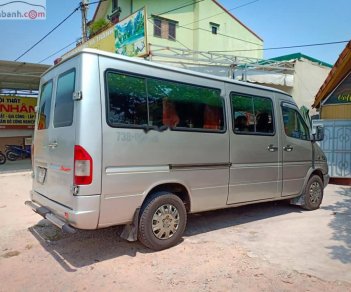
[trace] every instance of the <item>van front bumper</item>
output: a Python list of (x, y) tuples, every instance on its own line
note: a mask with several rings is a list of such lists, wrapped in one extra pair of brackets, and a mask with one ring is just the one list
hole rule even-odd
[(31, 201), (27, 201), (24, 203), (35, 212), (47, 219), (52, 223), (67, 232), (74, 233), (76, 229), (86, 229), (88, 230), (97, 229), (99, 217), (100, 195), (88, 196), (74, 196), (74, 208), (72, 209), (66, 206), (60, 204), (32, 190), (31, 195)]

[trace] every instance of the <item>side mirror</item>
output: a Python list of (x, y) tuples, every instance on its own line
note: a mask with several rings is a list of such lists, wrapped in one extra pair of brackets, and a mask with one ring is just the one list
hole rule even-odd
[(312, 134), (312, 141), (316, 142), (318, 141), (322, 141), (324, 138), (324, 127), (320, 126), (316, 126), (315, 131), (316, 132)]

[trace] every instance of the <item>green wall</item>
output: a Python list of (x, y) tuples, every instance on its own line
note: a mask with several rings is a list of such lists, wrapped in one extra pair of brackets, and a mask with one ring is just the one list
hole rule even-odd
[[(188, 48), (192, 50), (207, 51), (253, 50), (251, 51), (245, 51), (225, 52), (224, 54), (257, 58), (263, 58), (263, 51), (254, 49), (263, 49), (263, 41), (234, 18), (226, 13), (215, 3), (211, 0), (206, 0), (166, 13), (163, 12), (192, 3), (188, 0), (123, 0), (119, 0), (119, 5), (122, 10), (120, 17), (121, 20), (131, 14), (131, 8), (133, 5), (133, 12), (141, 8), (146, 7), (147, 15), (147, 42), (156, 45), (167, 46), (184, 49)], [(154, 28), (152, 15), (159, 15), (164, 18), (179, 22), (176, 31), (176, 41), (160, 38), (153, 35)], [(210, 22), (219, 24), (218, 35), (212, 34)], [(110, 1), (107, 13), (111, 14), (112, 1)], [(212, 17), (215, 13), (220, 15)]]

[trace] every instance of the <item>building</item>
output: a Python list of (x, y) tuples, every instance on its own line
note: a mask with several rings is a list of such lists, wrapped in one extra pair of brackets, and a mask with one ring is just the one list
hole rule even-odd
[(35, 107), (37, 103), (37, 96), (39, 87), (40, 77), (43, 72), (47, 70), (50, 66), (46, 65), (21, 62), (5, 61), (0, 61), (0, 142), (0, 151), (4, 151), (5, 145), (10, 144), (23, 146), (31, 143), (31, 138), (33, 134), (35, 119)]
[(351, 120), (351, 40), (340, 55), (337, 61), (317, 93), (314, 100), (312, 107), (316, 108), (320, 113), (320, 118), (330, 120), (338, 120), (342, 119)]
[[(304, 106), (309, 109), (310, 116), (316, 114), (316, 110), (311, 105), (316, 94), (331, 70), (332, 65), (322, 61), (300, 53), (291, 54), (277, 57), (268, 60), (260, 61), (258, 65), (251, 65), (245, 69), (237, 70), (236, 75), (236, 80), (242, 80), (254, 83), (258, 83), (263, 85), (276, 88), (284, 91), (291, 95), (300, 108)], [(274, 67), (273, 69), (270, 62), (274, 61)]]
[(341, 182), (351, 185), (351, 40), (346, 46), (322, 85), (316, 95), (312, 106), (318, 110), (320, 114), (320, 120), (314, 121), (315, 126), (320, 125), (325, 127), (325, 138), (321, 144), (321, 146), (328, 158), (329, 171), (332, 177)]
[[(89, 23), (91, 33), (90, 40), (63, 56), (64, 58), (85, 47), (95, 48), (127, 55), (143, 57), (148, 56), (160, 48), (178, 48), (193, 51), (210, 51), (214, 52), (228, 49), (239, 50), (232, 55), (256, 58), (262, 59), (263, 40), (215, 0), (194, 0), (193, 2), (184, 0), (163, 1), (151, 0), (110, 0), (99, 2), (93, 18)], [(240, 50), (250, 50), (244, 52)]]

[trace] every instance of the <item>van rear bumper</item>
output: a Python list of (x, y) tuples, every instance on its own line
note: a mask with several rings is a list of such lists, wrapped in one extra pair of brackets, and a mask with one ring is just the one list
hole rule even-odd
[(97, 229), (99, 217), (100, 195), (86, 196), (76, 196), (72, 197), (74, 209), (62, 205), (34, 191), (31, 191), (31, 200), (24, 203), (34, 211), (65, 231), (70, 232), (69, 228), (76, 229), (89, 229), (87, 230)]

